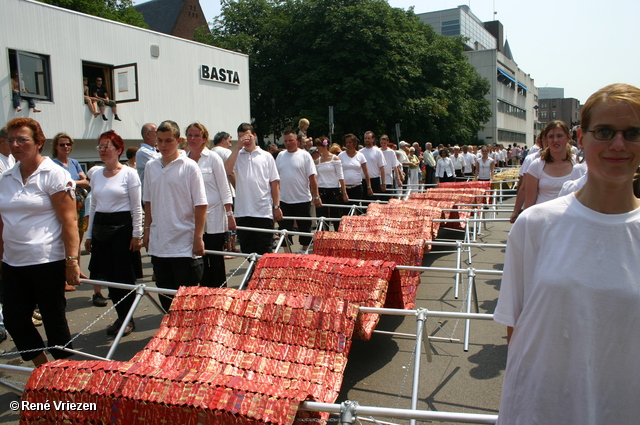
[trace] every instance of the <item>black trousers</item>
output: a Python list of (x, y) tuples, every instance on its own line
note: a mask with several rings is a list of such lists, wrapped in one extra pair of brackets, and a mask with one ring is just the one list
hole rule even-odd
[[(203, 271), (203, 258), (193, 259), (189, 257), (160, 257), (152, 256), (151, 259), (156, 280), (156, 284), (157, 288), (173, 289), (177, 290), (181, 286), (197, 286), (202, 279)], [(163, 308), (168, 312), (174, 296), (168, 296), (164, 294), (159, 294), (159, 299)]]
[[(344, 204), (342, 193), (340, 188), (319, 188), (319, 193), (323, 204)], [(347, 208), (324, 207), (325, 206), (316, 209), (316, 214), (318, 217), (335, 218), (340, 218), (347, 213)], [(334, 227), (334, 230), (338, 230), (339, 226), (339, 222), (333, 221), (328, 223)]]
[[(91, 279), (130, 284), (135, 284), (137, 273), (137, 262), (140, 257), (139, 252), (132, 252), (129, 248), (133, 230), (131, 214), (127, 212), (107, 213), (96, 212), (94, 217), (91, 250), (91, 256), (89, 267)], [(116, 311), (119, 319), (124, 319), (131, 308), (135, 297), (134, 293), (127, 289), (109, 287), (109, 296), (115, 305)], [(115, 224), (124, 226), (114, 232), (107, 238), (101, 238), (99, 232), (100, 226), (114, 226)]]
[[(281, 201), (280, 204), (283, 216), (302, 217), (310, 217), (310, 202), (297, 203), (293, 204), (289, 204)], [(303, 232), (310, 232), (312, 220), (298, 220), (297, 223), (298, 231)], [(285, 220), (278, 222), (279, 229), (285, 229), (289, 231), (293, 231), (294, 220)], [(299, 236), (299, 242), (301, 246), (308, 246), (312, 239), (312, 237), (306, 236)], [(289, 234), (287, 237), (291, 245), (294, 239)]]
[[(237, 230), (237, 235), (243, 253), (256, 253), (260, 255), (272, 252), (273, 234), (271, 233), (256, 232), (241, 230)], [(237, 217), (236, 222), (237, 226), (258, 228), (273, 229), (273, 220), (269, 218), (247, 217)]]
[[(226, 272), (224, 258), (222, 255), (206, 255), (202, 258), (204, 265), (203, 275), (200, 284), (201, 286), (210, 287), (222, 287), (226, 280)], [(204, 233), (203, 238), (206, 251), (207, 250), (223, 251), (225, 242), (225, 233), (211, 234)]]
[[(11, 266), (2, 262), (2, 280), (4, 295), (4, 303), (3, 307), (4, 321), (7, 330), (12, 337), (19, 351), (43, 349), (45, 345), (41, 336), (32, 321), (32, 314), (37, 305), (42, 316), (43, 323), (49, 346), (59, 345), (63, 346), (70, 340), (71, 336), (65, 313), (66, 305), (66, 300), (64, 291), (66, 278), (65, 273), (66, 268), (64, 260), (47, 263), (20, 267)], [(52, 349), (50, 353), (56, 359), (68, 358), (73, 353)], [(26, 361), (32, 360), (41, 354), (41, 350), (21, 354), (22, 359)], [(67, 348), (73, 348), (70, 343)]]
[(374, 194), (373, 196), (368, 196), (368, 191), (365, 189), (366, 185), (366, 180), (363, 180), (362, 185), (363, 189), (363, 193), (364, 199), (373, 200), (385, 200), (384, 197), (377, 196), (376, 193), (382, 193), (381, 186), (381, 177), (371, 177), (370, 180), (372, 190)]

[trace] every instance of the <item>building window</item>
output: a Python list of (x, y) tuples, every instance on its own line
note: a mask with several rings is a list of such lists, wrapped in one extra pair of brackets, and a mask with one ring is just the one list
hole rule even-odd
[(458, 20), (453, 20), (451, 21), (446, 21), (442, 22), (441, 27), (441, 34), (446, 36), (450, 36), (459, 35), (460, 33), (460, 21)]
[(498, 130), (498, 142), (516, 143), (525, 144), (526, 142), (526, 134), (520, 133), (504, 130)]
[(498, 99), (498, 112), (510, 115), (521, 119), (526, 120), (526, 112), (524, 109), (520, 108)]
[(552, 108), (556, 108), (557, 104), (556, 106), (556, 100), (554, 100), (556, 99), (552, 100)]
[(546, 101), (543, 101), (541, 104), (541, 108), (543, 109), (547, 109), (548, 107), (548, 105)]
[(540, 119), (547, 119), (547, 112), (545, 111), (541, 112), (540, 113)]
[(21, 97), (52, 101), (52, 96), (50, 74), (50, 63), (49, 56), (17, 50), (9, 50), (9, 60), (11, 75), (19, 75), (18, 79), (21, 93)]
[(551, 117), (552, 119), (556, 119), (556, 111), (552, 111), (551, 113)]

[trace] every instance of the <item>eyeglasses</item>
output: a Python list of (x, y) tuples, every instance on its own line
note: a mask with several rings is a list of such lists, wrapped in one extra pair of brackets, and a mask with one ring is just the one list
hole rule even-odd
[(62, 147), (73, 146), (73, 144), (71, 143), (59, 143), (58, 146)]
[(17, 139), (13, 138), (9, 138), (8, 140), (7, 138), (7, 143), (10, 145), (17, 142), (17, 143), (22, 145), (23, 144), (31, 140), (34, 140), (31, 138), (23, 138)]
[(96, 146), (96, 148), (97, 151), (101, 151), (108, 150), (114, 148), (113, 146), (109, 145), (100, 145)]
[(100, 79), (96, 79), (96, 82), (101, 82), (104, 80)]
[(602, 127), (595, 130), (585, 130), (594, 134), (595, 139), (603, 141), (608, 141), (613, 139), (618, 132), (622, 132), (624, 139), (629, 142), (640, 142), (640, 129), (634, 128), (626, 130), (615, 130), (611, 128), (606, 127)]

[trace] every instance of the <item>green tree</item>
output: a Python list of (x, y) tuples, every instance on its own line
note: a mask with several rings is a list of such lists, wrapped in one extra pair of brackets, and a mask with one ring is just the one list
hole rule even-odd
[(39, 1), (64, 8), (128, 24), (144, 28), (149, 28), (145, 22), (143, 16), (134, 9), (132, 0), (39, 0)]
[(303, 116), (312, 120), (312, 134), (328, 133), (328, 106), (334, 106), (336, 133), (373, 131), (391, 133), (396, 123), (401, 123), (403, 135), (414, 140), (463, 143), (474, 139), (475, 135), (490, 113), (488, 101), (483, 98), (489, 89), (489, 83), (481, 78), (465, 58), (462, 40), (439, 36), (410, 10), (394, 9), (384, 0), (223, 0), (221, 15), (214, 21), (211, 34), (199, 33), (197, 40), (250, 55), (251, 105), (259, 133), (269, 134), (293, 125)]

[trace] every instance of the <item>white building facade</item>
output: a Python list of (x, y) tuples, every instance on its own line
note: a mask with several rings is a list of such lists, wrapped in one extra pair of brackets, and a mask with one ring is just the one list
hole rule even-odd
[[(0, 19), (0, 115), (3, 124), (20, 115), (37, 119), (49, 140), (59, 132), (66, 132), (76, 140), (72, 157), (82, 162), (97, 161), (99, 156), (94, 148), (101, 133), (112, 129), (124, 139), (127, 146), (139, 146), (141, 126), (147, 122), (156, 123), (169, 119), (177, 122), (183, 131), (191, 122), (200, 122), (208, 128), (211, 138), (217, 131), (226, 131), (233, 135), (239, 123), (250, 121), (249, 81), (248, 56), (214, 47), (29, 0), (2, 0)], [(106, 107), (107, 122), (100, 116), (94, 118), (83, 98), (83, 77), (89, 78), (89, 85), (93, 86), (97, 77), (102, 77), (111, 99), (118, 101), (118, 114), (122, 121), (115, 121), (110, 107)], [(22, 111), (17, 113), (12, 105), (11, 74), (19, 71), (21, 87), (28, 91), (23, 96), (33, 98), (42, 113), (32, 113), (25, 101), (21, 101)], [(43, 153), (48, 155), (51, 147), (48, 143)]]
[(468, 6), (463, 5), (457, 8), (421, 14), (417, 14), (423, 22), (432, 26), (437, 34), (451, 36), (461, 35), (468, 38), (465, 44), (465, 51), (471, 65), (475, 67), (479, 74), (490, 82), (490, 91), (486, 98), (490, 101), (492, 116), (488, 122), (484, 124), (484, 129), (478, 132), (478, 139), (487, 144), (525, 144), (530, 147), (534, 142), (540, 126), (537, 118), (538, 91), (532, 78), (518, 67), (512, 56), (507, 42), (503, 43), (502, 26), (498, 21), (483, 23), (471, 12)]

